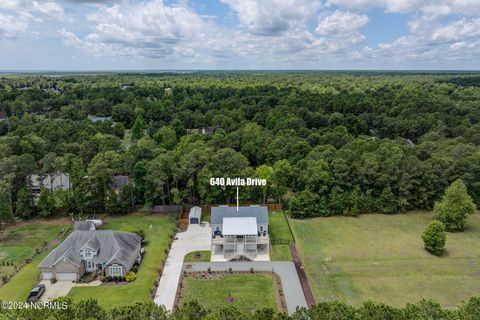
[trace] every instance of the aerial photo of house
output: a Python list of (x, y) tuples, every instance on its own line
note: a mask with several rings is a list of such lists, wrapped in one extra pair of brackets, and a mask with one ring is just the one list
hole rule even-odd
[(41, 272), (41, 279), (46, 280), (50, 279), (76, 281), (87, 272), (95, 272), (103, 274), (106, 276), (125, 276), (135, 263), (140, 263), (141, 259), (141, 238), (136, 234), (132, 233), (107, 230), (95, 230), (92, 223), (87, 222), (76, 222), (74, 231), (37, 266)]
[(0, 320), (409, 320), (480, 320), (480, 0), (0, 0)]
[(211, 220), (210, 224), (212, 232), (212, 257), (221, 256), (227, 261), (235, 259), (262, 260), (269, 260), (269, 243), (268, 226), (268, 207), (253, 205), (251, 206), (232, 207), (226, 206), (212, 207), (211, 212)]

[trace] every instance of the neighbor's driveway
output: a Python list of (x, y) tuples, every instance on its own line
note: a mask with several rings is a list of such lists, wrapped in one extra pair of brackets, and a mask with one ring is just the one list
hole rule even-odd
[(230, 267), (234, 271), (248, 271), (252, 268), (258, 271), (270, 271), (278, 274), (281, 280), (283, 290), (287, 307), (288, 314), (294, 313), (297, 307), (303, 307), (307, 308), (307, 304), (295, 266), (293, 262), (285, 261), (270, 261), (266, 262), (262, 261), (254, 261), (252, 262), (204, 262), (186, 263), (184, 266), (185, 270), (193, 272), (207, 272), (209, 267), (213, 271), (227, 271)]
[(181, 233), (177, 233), (178, 240), (174, 240), (173, 242), (163, 270), (154, 300), (156, 304), (165, 306), (167, 310), (173, 310), (175, 299), (177, 288), (182, 271), (183, 261), (186, 254), (193, 251), (202, 251), (211, 250), (211, 228), (207, 225), (203, 226), (196, 224), (188, 225), (187, 231)]
[(90, 286), (97, 286), (101, 285), (101, 281), (97, 280), (89, 283), (76, 283), (69, 281), (58, 281), (52, 284), (50, 280), (42, 280), (40, 283), (45, 285), (45, 293), (41, 296), (40, 300), (46, 302), (53, 300), (59, 297), (66, 296), (73, 287)]

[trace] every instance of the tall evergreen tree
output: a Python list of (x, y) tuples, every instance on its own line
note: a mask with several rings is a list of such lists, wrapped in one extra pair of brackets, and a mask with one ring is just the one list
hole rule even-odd
[(0, 230), (3, 230), (3, 225), (13, 221), (13, 214), (11, 194), (11, 186), (9, 182), (5, 180), (0, 180)]

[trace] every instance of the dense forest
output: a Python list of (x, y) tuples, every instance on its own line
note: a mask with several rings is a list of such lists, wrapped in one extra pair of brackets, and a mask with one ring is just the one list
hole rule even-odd
[[(431, 209), (452, 181), (462, 178), (476, 204), (480, 206), (480, 89), (477, 74), (452, 74), (273, 72), (213, 73), (197, 72), (173, 74), (13, 75), (0, 77), (0, 193), (0, 221), (6, 222), (16, 216), (24, 218), (62, 214), (93, 212), (122, 213), (142, 205), (208, 203), (220, 204), (234, 202), (236, 189), (209, 186), (210, 177), (257, 177), (269, 180), (267, 187), (241, 188), (240, 201), (247, 203), (280, 202), (288, 206), (292, 215), (302, 217), (321, 215), (355, 215), (368, 212), (395, 213), (413, 209)], [(43, 187), (39, 195), (32, 196), (29, 175), (34, 174), (44, 177), (55, 172), (69, 174), (72, 189), (52, 192)], [(117, 193), (110, 187), (116, 175), (130, 176), (130, 182)]]

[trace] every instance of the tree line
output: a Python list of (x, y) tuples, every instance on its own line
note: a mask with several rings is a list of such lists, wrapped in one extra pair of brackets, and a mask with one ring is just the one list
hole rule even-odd
[[(413, 209), (430, 209), (454, 180), (462, 179), (477, 207), (480, 202), (480, 108), (480, 88), (449, 83), (458, 75), (412, 74), (401, 75), (348, 73), (200, 73), (187, 75), (126, 75), (12, 76), (0, 78), (0, 110), (6, 111), (8, 118), (0, 123), (0, 217), (4, 222), (13, 217), (47, 216), (57, 213), (106, 212), (118, 213), (132, 211), (132, 198), (135, 205), (199, 203), (227, 203), (235, 201), (235, 188), (209, 187), (210, 177), (257, 177), (269, 180), (267, 187), (241, 189), (241, 202), (281, 202), (287, 205), (292, 215), (298, 217), (357, 214), (371, 212), (390, 214)], [(50, 192), (43, 189), (39, 197), (32, 197), (28, 176), (34, 173), (44, 176), (56, 171), (69, 173), (73, 190)], [(112, 192), (110, 186), (115, 175), (128, 175), (131, 183), (119, 192)], [(108, 117), (102, 121), (92, 121), (92, 116)], [(201, 128), (209, 128), (204, 135)]]
[(422, 319), (437, 320), (472, 320), (480, 318), (480, 298), (472, 297), (456, 309), (444, 309), (438, 303), (428, 300), (423, 300), (414, 304), (408, 304), (402, 308), (392, 307), (384, 304), (367, 301), (359, 307), (354, 307), (342, 302), (333, 301), (320, 303), (308, 309), (304, 308), (299, 308), (290, 316), (271, 309), (260, 309), (251, 313), (241, 311), (235, 306), (222, 307), (217, 310), (207, 310), (195, 301), (188, 302), (171, 312), (167, 312), (163, 306), (158, 306), (151, 302), (137, 303), (133, 305), (116, 307), (110, 310), (105, 309), (92, 299), (75, 302), (70, 298), (58, 298), (56, 302), (66, 304), (67, 308), (50, 309), (46, 308), (42, 309), (29, 308), (19, 309), (0, 309), (0, 320), (34, 320), (39, 319), (62, 320), (82, 320), (86, 319), (95, 320), (198, 320), (206, 319), (213, 320), (291, 320), (311, 319), (316, 320), (373, 320), (377, 319), (388, 320), (417, 320)]

